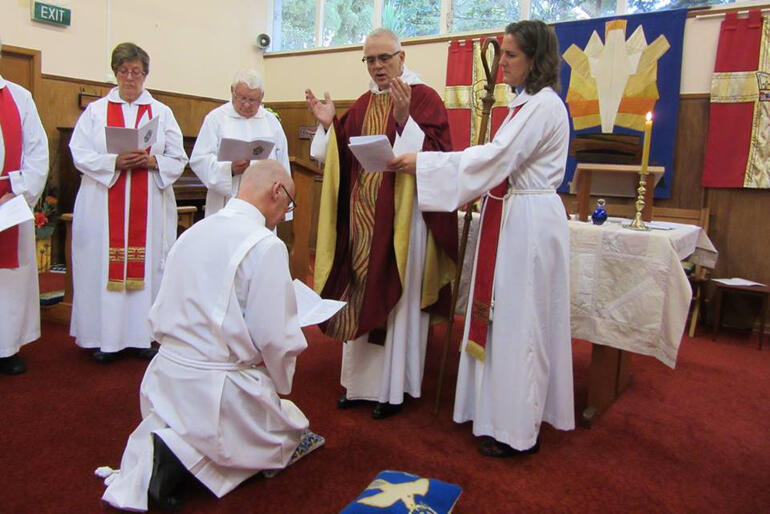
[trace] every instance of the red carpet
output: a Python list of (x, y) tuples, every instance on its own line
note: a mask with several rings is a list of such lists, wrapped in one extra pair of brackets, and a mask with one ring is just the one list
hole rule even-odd
[[(300, 358), (292, 398), (311, 420), (311, 428), (326, 437), (327, 445), (272, 479), (253, 478), (219, 501), (202, 489), (193, 491), (183, 512), (335, 513), (355, 497), (381, 469), (397, 469), (456, 483), (464, 488), (455, 513), (562, 512), (767, 512), (770, 507), (770, 438), (765, 424), (770, 418), (770, 351), (757, 351), (755, 339), (722, 336), (714, 343), (708, 338), (684, 339), (675, 371), (650, 358), (634, 356), (632, 383), (622, 397), (592, 428), (563, 433), (544, 425), (541, 453), (518, 460), (495, 460), (480, 457), (470, 424), (456, 425), (450, 420), (457, 354), (450, 359), (442, 410), (437, 418), (431, 414), (442, 338), (439, 330), (431, 338), (422, 399), (408, 401), (401, 415), (382, 421), (371, 420), (369, 407), (338, 412), (334, 405), (339, 394), (340, 345), (324, 337), (314, 328), (306, 332), (310, 347)], [(21, 349), (30, 371), (17, 377), (0, 376), (3, 412), (0, 427), (0, 513), (81, 513), (113, 511), (99, 501), (104, 487), (92, 470), (101, 465), (118, 466), (126, 438), (139, 421), (138, 388), (146, 362), (129, 359), (101, 366), (73, 344), (64, 327), (45, 324), (42, 339)], [(576, 412), (583, 410), (590, 344), (574, 342)]]

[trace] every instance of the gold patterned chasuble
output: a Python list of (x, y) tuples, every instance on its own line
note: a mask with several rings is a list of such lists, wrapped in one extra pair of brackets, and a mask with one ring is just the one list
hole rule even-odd
[[(330, 320), (327, 335), (345, 341), (353, 339), (358, 329), (359, 314), (366, 288), (369, 263), (369, 257), (374, 228), (375, 212), (378, 193), (383, 177), (382, 172), (368, 172), (360, 169), (351, 187), (350, 202), (350, 242), (352, 275), (351, 280), (341, 299), (347, 303), (338, 314)], [(373, 94), (367, 107), (361, 135), (385, 134), (392, 101), (389, 94)]]

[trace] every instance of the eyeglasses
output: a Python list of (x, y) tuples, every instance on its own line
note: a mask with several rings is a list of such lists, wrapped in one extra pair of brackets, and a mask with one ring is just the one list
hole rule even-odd
[(233, 95), (233, 98), (238, 102), (242, 104), (256, 104), (260, 103), (261, 99), (259, 98), (248, 97), (242, 96)]
[(117, 68), (116, 74), (122, 77), (141, 77), (145, 75), (145, 73), (143, 70), (137, 69)]
[(361, 61), (369, 65), (373, 65), (377, 60), (383, 64), (387, 64), (392, 58), (401, 53), (401, 49), (391, 54), (381, 54), (377, 56), (364, 56)]
[(290, 212), (294, 210), (296, 207), (296, 203), (295, 201), (283, 184), (279, 182), (280, 183), (278, 183), (283, 190), (287, 196), (289, 200), (289, 202), (286, 209), (286, 212)]

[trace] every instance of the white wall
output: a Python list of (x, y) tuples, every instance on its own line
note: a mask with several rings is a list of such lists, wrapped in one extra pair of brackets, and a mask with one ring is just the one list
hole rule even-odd
[(683, 46), (681, 88), (681, 93), (710, 93), (711, 78), (714, 68), (718, 40), (720, 28), (723, 17), (713, 17), (704, 19), (690, 18), (686, 21)]
[(273, 0), (223, 0), (215, 1), (163, 0), (95, 0), (45, 1), (69, 8), (72, 12), (71, 26), (63, 28), (30, 21), (30, 0), (0, 0), (0, 36), (4, 44), (42, 50), (42, 73), (98, 81), (113, 80), (108, 63), (113, 46), (124, 41), (132, 41), (146, 50), (151, 58), (151, 72), (145, 85), (150, 88), (216, 98), (229, 98), (230, 79), (240, 67), (254, 67), (263, 72), (262, 52), (255, 45), (256, 34), (268, 31), (266, 19), (267, 5)]

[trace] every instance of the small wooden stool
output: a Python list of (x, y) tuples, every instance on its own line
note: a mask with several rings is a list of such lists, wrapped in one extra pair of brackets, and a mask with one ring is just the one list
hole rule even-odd
[(760, 319), (758, 340), (758, 349), (761, 350), (763, 341), (765, 320), (767, 313), (768, 298), (770, 298), (770, 287), (766, 286), (747, 286), (729, 285), (718, 282), (712, 279), (711, 282), (715, 287), (714, 298), (715, 302), (714, 313), (713, 336), (712, 339), (715, 341), (721, 324), (723, 292), (728, 292), (760, 297), (761, 305), (759, 313)]

